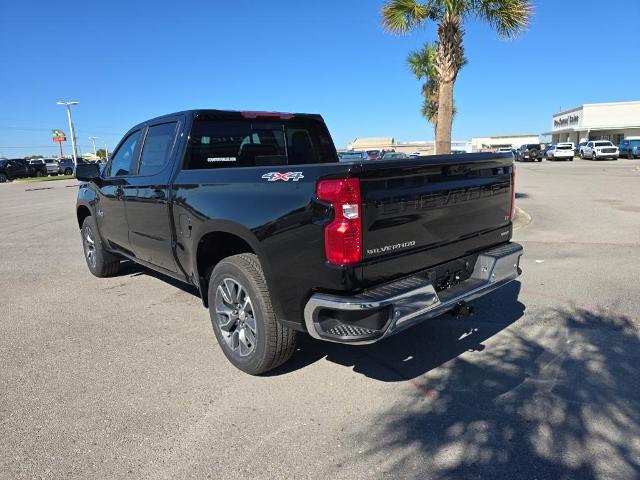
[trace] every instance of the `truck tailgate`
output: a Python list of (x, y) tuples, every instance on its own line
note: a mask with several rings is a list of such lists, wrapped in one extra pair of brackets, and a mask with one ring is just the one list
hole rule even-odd
[[(400, 275), (452, 260), (451, 255), (463, 255), (510, 239), (513, 157), (509, 154), (465, 154), (452, 156), (439, 156), (422, 159), (362, 162), (360, 176), (362, 201), (363, 261), (370, 264), (382, 262), (389, 259), (421, 252), (407, 262), (389, 262), (396, 272), (385, 269), (385, 277)], [(424, 251), (441, 252), (434, 255), (424, 255)], [(459, 243), (463, 248), (450, 248)]]

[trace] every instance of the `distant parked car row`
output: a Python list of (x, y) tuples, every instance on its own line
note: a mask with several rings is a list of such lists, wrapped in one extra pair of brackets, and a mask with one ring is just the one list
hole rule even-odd
[[(64, 158), (62, 159), (47, 158), (43, 159), (33, 159), (29, 160), (23, 159), (0, 159), (0, 183), (4, 183), (15, 179), (33, 177), (43, 177), (49, 175), (72, 175), (74, 168), (73, 160)], [(101, 163), (98, 161), (88, 161), (78, 157), (78, 164), (95, 163)]]
[(38, 177), (42, 177), (47, 175), (47, 170), (45, 164), (32, 164), (28, 161), (24, 159), (5, 159), (0, 161), (0, 184), (17, 178)]

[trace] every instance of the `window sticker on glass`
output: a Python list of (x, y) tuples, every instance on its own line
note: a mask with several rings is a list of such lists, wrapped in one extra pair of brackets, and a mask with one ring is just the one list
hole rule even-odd
[(234, 157), (216, 157), (212, 158), (207, 158), (207, 162), (210, 163), (230, 162), (236, 162), (238, 158)]
[(201, 137), (201, 144), (210, 144), (210, 137), (208, 136), (205, 136)]

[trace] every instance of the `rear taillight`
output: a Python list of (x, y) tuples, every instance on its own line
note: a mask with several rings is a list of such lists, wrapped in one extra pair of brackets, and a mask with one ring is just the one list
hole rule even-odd
[(362, 230), (360, 213), (361, 205), (360, 184), (358, 179), (334, 179), (319, 181), (317, 185), (317, 198), (331, 204), (335, 213), (332, 221), (325, 226), (324, 234), (326, 259), (329, 263), (337, 265), (348, 265), (360, 262), (362, 258)]
[(515, 208), (516, 186), (516, 169), (515, 165), (512, 166), (511, 183), (511, 196), (510, 215), (510, 219), (512, 223), (515, 217)]

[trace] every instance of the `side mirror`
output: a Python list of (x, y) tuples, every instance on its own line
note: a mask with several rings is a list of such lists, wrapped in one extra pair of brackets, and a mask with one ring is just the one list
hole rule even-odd
[(100, 176), (100, 169), (98, 165), (94, 164), (86, 163), (88, 164), (76, 164), (76, 179), (83, 181), (92, 181)]

